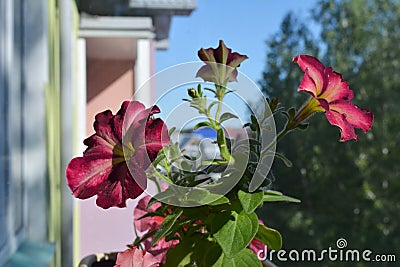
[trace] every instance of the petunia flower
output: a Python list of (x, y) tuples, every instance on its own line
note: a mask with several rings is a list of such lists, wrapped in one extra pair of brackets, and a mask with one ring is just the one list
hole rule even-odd
[(95, 133), (83, 141), (87, 147), (82, 157), (77, 157), (71, 160), (66, 170), (67, 183), (75, 197), (85, 199), (97, 195), (96, 204), (105, 209), (113, 206), (125, 208), (127, 199), (137, 197), (142, 193), (147, 181), (145, 171), (156, 157), (160, 149), (169, 143), (169, 138), (166, 126), (160, 118), (153, 119), (152, 115), (161, 111), (155, 106), (146, 110), (142, 103), (135, 101), (125, 101), (118, 112), (114, 116), (111, 111), (107, 110), (96, 115), (94, 125)]
[[(266, 254), (265, 247), (266, 249), (266, 245), (258, 239), (254, 237), (248, 246), (249, 249), (253, 251), (253, 253), (259, 256), (259, 255), (263, 256), (265, 256), (260, 254)], [(259, 224), (264, 225), (263, 221), (260, 219), (258, 220)]]
[[(139, 202), (137, 206), (134, 211), (134, 227), (138, 230), (142, 232), (146, 231), (147, 232), (153, 231), (158, 229), (161, 225), (165, 218), (161, 216), (154, 216), (142, 218), (141, 217), (148, 213), (153, 213), (162, 205), (158, 202), (154, 204), (147, 209), (146, 208), (151, 198), (150, 196), (144, 196)], [(164, 263), (166, 262), (166, 255), (168, 250), (178, 244), (179, 242), (178, 240), (174, 240), (166, 241), (165, 238), (160, 239), (154, 246), (151, 245), (152, 237), (150, 237), (142, 242), (144, 249), (153, 255), (159, 262)]]
[(208, 48), (206, 49), (202, 48), (198, 51), (198, 55), (200, 59), (206, 63), (206, 65), (202, 66), (197, 73), (195, 77), (201, 77), (203, 80), (213, 82), (219, 85), (225, 85), (231, 81), (237, 81), (236, 76), (237, 78), (238, 73), (237, 68), (242, 62), (248, 58), (246, 55), (242, 55), (236, 52), (232, 53), (232, 49), (226, 47), (226, 46), (221, 39), (217, 48)]
[(159, 262), (154, 256), (149, 253), (145, 251), (140, 250), (134, 247), (132, 248), (126, 249), (125, 251), (118, 253), (115, 267), (155, 267), (159, 266)]
[(249, 245), (248, 248), (252, 250), (254, 254), (258, 255), (263, 253), (260, 252), (266, 253), (265, 252), (265, 247), (266, 247), (264, 243), (263, 243), (259, 240), (255, 238), (253, 238), (253, 239)]
[(316, 111), (323, 111), (330, 124), (340, 127), (341, 137), (340, 141), (345, 141), (353, 139), (357, 140), (358, 137), (355, 132), (354, 128), (359, 128), (365, 133), (371, 128), (373, 121), (373, 112), (360, 108), (351, 102), (354, 96), (353, 91), (349, 89), (349, 84), (342, 79), (342, 75), (332, 70), (332, 67), (326, 67), (317, 59), (308, 55), (299, 55), (293, 58), (293, 62), (297, 63), (305, 74), (297, 91), (302, 91), (312, 95), (309, 101), (298, 113), (295, 118), (295, 121), (300, 122), (304, 120)]
[(146, 208), (151, 198), (151, 197), (147, 195), (140, 200), (134, 210), (134, 225), (135, 229), (142, 232), (147, 231), (152, 231), (158, 229), (159, 227), (162, 223), (164, 219), (164, 217), (158, 216), (154, 216), (142, 218), (140, 218), (148, 213), (154, 213), (161, 205), (161, 203), (157, 202), (155, 203), (147, 209)]

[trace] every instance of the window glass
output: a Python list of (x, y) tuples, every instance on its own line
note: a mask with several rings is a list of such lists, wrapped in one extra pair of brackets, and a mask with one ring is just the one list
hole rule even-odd
[[(7, 164), (6, 145), (6, 131), (2, 130), (4, 131), (0, 131), (0, 234), (0, 253), (4, 246), (7, 239), (6, 214), (6, 193), (7, 181), (6, 168)], [(6, 129), (6, 121), (7, 121), (5, 101), (6, 95), (6, 90), (5, 65), (5, 43), (0, 41), (0, 129)], [(3, 25), (4, 19), (4, 1), (0, 1), (0, 25)], [(5, 31), (4, 27), (0, 27), (0, 32), (1, 36), (5, 36)]]
[(14, 214), (14, 230), (16, 234), (23, 228), (23, 188), (22, 165), (22, 104), (21, 106), (22, 98), (22, 66), (21, 61), (23, 57), (23, 40), (22, 36), (23, 32), (22, 22), (23, 16), (21, 5), (21, 0), (14, 0), (13, 3), (14, 7), (13, 36), (13, 56), (12, 73), (11, 71), (12, 79), (10, 97), (9, 116), (11, 128), (11, 133), (10, 160), (11, 167), (12, 187), (12, 203)]
[[(7, 163), (6, 159), (5, 150), (5, 141), (4, 134), (0, 130), (0, 234), (0, 252), (7, 238), (6, 217), (6, 195), (7, 177), (5, 171), (5, 167)], [(3, 127), (4, 121), (4, 115), (2, 112), (0, 115), (0, 127), (4, 129)], [(0, 108), (2, 107), (3, 101), (0, 100)], [(2, 92), (4, 90), (0, 90)]]

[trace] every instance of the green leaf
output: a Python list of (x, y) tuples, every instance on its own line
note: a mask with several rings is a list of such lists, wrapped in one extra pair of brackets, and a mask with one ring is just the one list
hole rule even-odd
[[(230, 213), (232, 218), (225, 223), (214, 235), (215, 238), (218, 243), (227, 257), (233, 257), (242, 250), (247, 247), (257, 232), (258, 228), (258, 219), (255, 213), (248, 214), (243, 211), (239, 213), (234, 211)], [(216, 217), (218, 218), (218, 214)]]
[(287, 157), (280, 153), (276, 152), (275, 153), (275, 157), (279, 158), (287, 167), (292, 167), (293, 164), (292, 163)]
[(229, 199), (222, 195), (212, 193), (208, 190), (207, 189), (193, 188), (187, 195), (188, 202), (183, 204), (193, 203), (200, 204), (205, 205), (203, 204), (213, 205), (217, 205), (227, 203), (229, 202)]
[(298, 199), (292, 197), (286, 196), (282, 194), (281, 195), (277, 195), (275, 191), (272, 193), (268, 191), (264, 193), (263, 200), (265, 202), (289, 202), (298, 203), (302, 202)]
[(197, 123), (194, 127), (193, 130), (196, 130), (201, 127), (212, 127), (211, 123), (209, 122), (201, 122)]
[(215, 94), (216, 94), (216, 91), (214, 89), (208, 88), (204, 88), (204, 90), (212, 92)]
[(169, 188), (163, 192), (161, 192), (154, 196), (154, 198), (150, 200), (149, 204), (153, 204), (158, 201), (166, 203), (180, 203), (184, 206), (199, 205), (213, 205), (211, 206), (218, 205), (228, 203), (229, 199), (222, 195), (214, 193), (211, 193), (207, 188), (193, 187), (194, 188), (183, 187), (182, 189), (176, 188), (173, 190)]
[(265, 192), (266, 194), (275, 195), (281, 196), (284, 194), (278, 191), (272, 190), (268, 190)]
[(168, 130), (168, 135), (171, 136), (172, 134), (176, 129), (176, 127), (173, 127)]
[(196, 266), (199, 267), (207, 267), (214, 266), (214, 265), (221, 256), (222, 252), (221, 247), (216, 243), (210, 241), (206, 239), (197, 240), (197, 241), (191, 258), (196, 262)]
[(291, 107), (293, 108), (288, 109), (287, 111), (283, 111), (282, 114), (287, 118), (288, 122), (292, 122), (295, 115), (295, 108)]
[(297, 128), (298, 128), (302, 130), (304, 130), (308, 128), (309, 124), (307, 123), (301, 123), (303, 124), (298, 124)]
[(293, 107), (291, 108), (287, 111), (290, 118), (291, 121), (294, 117), (295, 115), (295, 108)]
[(197, 89), (197, 91), (198, 95), (202, 96), (202, 93), (201, 84), (198, 84)]
[(210, 203), (208, 203), (208, 205), (213, 206), (224, 204), (228, 203), (229, 201), (229, 199), (227, 197), (223, 196), (220, 197), (220, 198)]
[(271, 112), (274, 112), (276, 109), (279, 103), (279, 99), (278, 98), (274, 98), (271, 100), (267, 99), (267, 101), (269, 105)]
[(248, 214), (252, 213), (258, 206), (260, 206), (263, 201), (264, 192), (251, 193), (247, 193), (241, 190), (239, 190), (238, 193), (239, 200), (242, 205), (244, 211)]
[(174, 191), (169, 188), (168, 189), (164, 191), (157, 194), (149, 201), (148, 206), (149, 207), (153, 204), (158, 201), (159, 202), (170, 203), (170, 201), (175, 195), (176, 194), (175, 191)]
[(221, 123), (227, 120), (234, 118), (238, 118), (239, 117), (231, 113), (227, 112), (225, 113), (223, 113), (220, 117), (219, 122)]
[(183, 211), (182, 209), (176, 209), (173, 214), (167, 215), (157, 231), (156, 232), (153, 238), (151, 245), (154, 246), (157, 242), (168, 234), (170, 230), (174, 225), (178, 218), (182, 215)]
[(162, 266), (166, 267), (170, 267), (183, 266), (189, 264), (191, 261), (191, 255), (193, 252), (193, 247), (194, 243), (193, 240), (189, 239), (185, 239), (181, 241), (183, 242), (178, 243), (175, 247), (168, 249), (166, 257), (166, 263)]
[(282, 247), (282, 237), (280, 233), (276, 230), (271, 228), (269, 228), (264, 225), (260, 224), (256, 235), (255, 238), (256, 238), (265, 244), (267, 247), (276, 251), (280, 250)]
[(135, 246), (137, 246), (145, 240), (149, 238), (150, 237), (151, 237), (155, 234), (156, 230), (152, 230), (154, 231), (147, 232), (146, 234), (139, 238), (140, 237), (136, 238), (136, 239), (133, 244)]
[(157, 170), (156, 170), (150, 174), (155, 177), (156, 177), (165, 181), (170, 184), (173, 184), (173, 181), (168, 177), (162, 174)]
[(232, 257), (227, 257), (227, 255), (223, 254), (222, 254), (218, 260), (212, 267), (262, 267), (262, 263), (261, 262), (255, 254), (249, 249), (245, 248)]

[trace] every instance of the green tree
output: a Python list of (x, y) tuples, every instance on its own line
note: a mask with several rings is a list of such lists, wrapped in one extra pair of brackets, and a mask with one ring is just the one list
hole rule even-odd
[[(305, 131), (286, 136), (277, 149), (292, 159), (294, 164), (292, 168), (286, 168), (279, 162), (274, 163), (273, 170), (276, 179), (273, 183), (273, 188), (302, 199), (301, 205), (287, 204), (271, 204), (264, 207), (264, 219), (267, 224), (281, 230), (284, 238), (284, 248), (310, 248), (323, 249), (329, 246), (336, 247), (336, 240), (341, 237), (347, 239), (349, 248), (370, 249), (376, 253), (392, 254), (397, 253), (400, 246), (400, 229), (398, 219), (400, 215), (400, 167), (398, 163), (400, 158), (399, 144), (400, 140), (400, 108), (398, 104), (400, 100), (400, 40), (400, 2), (395, 0), (378, 1), (368, 0), (346, 0), (340, 1), (324, 0), (319, 2), (313, 12), (315, 22), (322, 28), (318, 42), (314, 41), (308, 28), (292, 15), (288, 15), (283, 21), (280, 31), (269, 39), (265, 73), (261, 85), (267, 96), (280, 98), (287, 104), (299, 107), (305, 96), (296, 92), (303, 73), (291, 61), (292, 57), (300, 53), (308, 53), (319, 57), (327, 65), (332, 65), (335, 70), (341, 73), (355, 93), (355, 101), (359, 106), (373, 110), (375, 117), (373, 129), (365, 135), (360, 134), (358, 142), (339, 143), (339, 131), (326, 121), (323, 114), (318, 114), (310, 119), (310, 127)], [(335, 266), (371, 266), (365, 263), (344, 263), (334, 262)], [(296, 266), (291, 262), (278, 266)], [(305, 266), (309, 263), (301, 263), (297, 266)]]

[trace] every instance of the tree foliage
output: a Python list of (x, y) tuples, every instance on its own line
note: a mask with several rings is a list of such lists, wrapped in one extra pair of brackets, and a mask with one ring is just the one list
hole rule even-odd
[[(400, 245), (400, 167), (399, 163), (400, 155), (399, 145), (400, 139), (400, 68), (400, 2), (395, 0), (376, 1), (370, 0), (321, 0), (312, 12), (315, 23), (321, 28), (320, 36), (315, 37), (309, 28), (292, 14), (285, 16), (280, 31), (266, 41), (268, 48), (266, 66), (261, 86), (267, 96), (280, 98), (287, 104), (299, 107), (305, 96), (296, 92), (302, 73), (295, 64), (291, 63), (291, 58), (297, 54), (306, 53), (316, 56), (342, 74), (355, 94), (355, 104), (372, 110), (375, 115), (374, 125), (371, 132), (359, 136), (359, 142), (339, 143), (339, 131), (327, 122), (322, 114), (318, 114), (311, 119), (307, 130), (294, 136), (287, 136), (277, 149), (294, 162), (293, 168), (287, 168), (279, 162), (274, 163), (273, 172), (276, 179), (273, 184), (274, 188), (301, 199), (303, 204), (269, 204), (264, 207), (264, 219), (270, 225), (280, 230), (284, 238), (283, 248), (309, 248), (322, 249), (336, 246), (336, 239), (345, 238), (348, 243), (348, 248), (359, 249), (370, 249), (376, 254), (396, 254)], [(349, 266), (349, 263), (335, 262), (335, 266)], [(296, 266), (293, 262), (279, 264), (279, 266)], [(362, 261), (351, 266), (365, 266)], [(304, 262), (297, 266), (306, 266)]]

